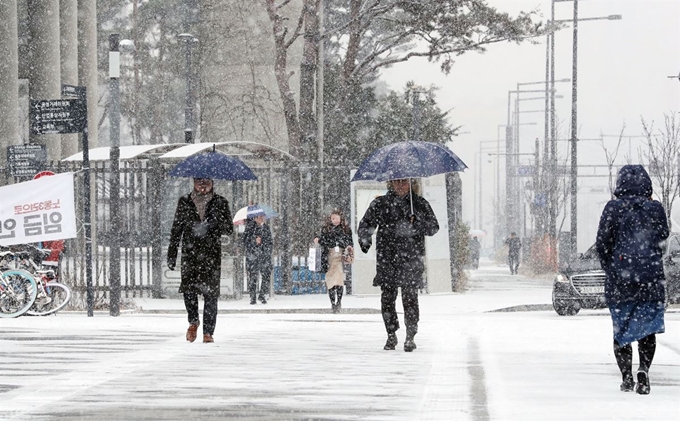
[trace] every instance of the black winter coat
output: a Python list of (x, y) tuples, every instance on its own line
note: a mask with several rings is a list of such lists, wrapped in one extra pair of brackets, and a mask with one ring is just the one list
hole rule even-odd
[[(242, 244), (245, 252), (246, 260), (246, 269), (248, 272), (271, 271), (272, 267), (272, 263), (271, 259), (273, 247), (273, 243), (271, 231), (267, 224), (259, 225), (253, 220), (248, 220), (242, 238)], [(262, 242), (258, 245), (255, 239), (259, 236)]]
[(353, 246), (352, 232), (343, 230), (342, 226), (338, 225), (339, 226), (325, 227), (317, 237), (319, 238), (319, 244), (321, 247), (322, 254), (321, 259), (321, 273), (327, 273), (329, 269), (329, 250), (338, 246), (342, 252), (347, 246)]
[(388, 285), (392, 286), (421, 288), (423, 284), (424, 261), (425, 251), (425, 236), (432, 236), (438, 232), (439, 226), (437, 219), (427, 200), (416, 194), (412, 194), (414, 222), (411, 222), (411, 200), (407, 194), (403, 199), (399, 197), (392, 191), (373, 200), (363, 217), (358, 228), (358, 236), (361, 249), (365, 254), (370, 249), (372, 242), (372, 236), (377, 227), (376, 249), (377, 259), (377, 273), (373, 283), (374, 286)]
[(189, 194), (179, 198), (171, 231), (168, 253), (168, 262), (174, 266), (177, 256), (180, 243), (182, 252), (181, 261), (181, 281), (179, 292), (185, 292), (190, 285), (205, 284), (216, 294), (220, 293), (221, 258), (221, 236), (231, 234), (233, 230), (228, 201), (222, 196), (214, 194), (212, 199), (206, 204), (205, 221), (201, 222), (197, 209)]
[[(664, 209), (660, 202), (650, 199), (652, 192), (652, 181), (642, 165), (625, 165), (619, 172), (616, 189), (614, 193), (615, 198), (606, 204), (600, 219), (596, 242), (596, 247), (601, 265), (607, 276), (605, 284), (605, 297), (608, 304), (615, 304), (628, 301), (639, 302), (664, 301), (665, 297), (664, 285), (665, 281), (660, 243), (668, 237), (669, 233), (667, 220)], [(651, 223), (653, 231), (644, 238), (636, 237), (637, 241), (642, 241), (648, 249), (643, 250), (645, 255), (650, 256), (649, 261), (633, 258), (629, 260), (635, 280), (631, 280), (629, 274), (623, 274), (621, 268), (621, 256), (616, 256), (619, 229), (625, 213), (633, 207), (637, 207)], [(636, 229), (637, 234), (644, 232)]]

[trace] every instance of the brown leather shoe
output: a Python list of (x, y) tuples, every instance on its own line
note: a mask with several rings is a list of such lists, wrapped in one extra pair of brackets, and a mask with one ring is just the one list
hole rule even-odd
[(199, 326), (199, 324), (190, 324), (189, 328), (187, 330), (186, 336), (186, 340), (190, 342), (194, 342), (196, 340), (197, 336), (197, 330)]
[(212, 335), (208, 334), (204, 334), (203, 337), (203, 343), (214, 343), (214, 339), (213, 339)]

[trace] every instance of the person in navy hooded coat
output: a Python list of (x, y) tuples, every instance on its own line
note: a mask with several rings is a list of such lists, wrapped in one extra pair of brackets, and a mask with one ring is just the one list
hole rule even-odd
[[(660, 243), (668, 237), (669, 233), (667, 218), (662, 203), (652, 199), (652, 181), (642, 165), (625, 165), (620, 169), (614, 194), (615, 198), (607, 203), (602, 213), (597, 234), (596, 247), (602, 267), (606, 274), (605, 297), (612, 318), (614, 335), (614, 352), (623, 380), (620, 387), (623, 392), (635, 389), (638, 394), (648, 394), (650, 390), (648, 374), (656, 348), (656, 333), (664, 333), (665, 281)], [(638, 384), (636, 389), (632, 369), (633, 353), (631, 343), (637, 341), (640, 363), (637, 375)]]

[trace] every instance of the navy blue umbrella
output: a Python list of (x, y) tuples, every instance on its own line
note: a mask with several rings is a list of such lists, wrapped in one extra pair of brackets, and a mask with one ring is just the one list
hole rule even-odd
[(211, 151), (190, 156), (179, 163), (169, 172), (169, 176), (195, 178), (205, 178), (225, 180), (256, 180), (257, 178), (253, 172), (247, 165), (237, 158), (215, 151)]
[(445, 146), (429, 142), (419, 141), (407, 141), (391, 144), (376, 150), (361, 164), (351, 181), (371, 180), (384, 181), (411, 178), (429, 177), (434, 175), (452, 172), (462, 171), (468, 167), (461, 159)]

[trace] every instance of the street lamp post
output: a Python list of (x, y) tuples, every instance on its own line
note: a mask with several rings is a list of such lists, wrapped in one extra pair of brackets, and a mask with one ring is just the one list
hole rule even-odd
[[(516, 153), (515, 142), (518, 142), (514, 130), (518, 123), (511, 120), (511, 104), (512, 94), (518, 94), (520, 89), (508, 91), (507, 115), (506, 134), (506, 148), (505, 152), (506, 162), (506, 228), (507, 232), (513, 231), (515, 227), (514, 225), (516, 213), (515, 204), (516, 195), (514, 183), (515, 180), (513, 175), (514, 167), (514, 153)], [(522, 90), (521, 93), (540, 93), (545, 92), (542, 90)]]
[(109, 240), (110, 278), (109, 282), (110, 292), (110, 316), (120, 316), (120, 293), (121, 283), (120, 260), (120, 165), (119, 161), (120, 155), (120, 88), (119, 84), (120, 72), (120, 34), (109, 34), (109, 99), (110, 103), (109, 110), (110, 136), (110, 166), (111, 172), (109, 190), (109, 197), (110, 219)]
[(577, 251), (577, 184), (578, 169), (577, 164), (578, 159), (577, 152), (577, 61), (578, 21), (578, 0), (574, 0), (573, 5), (573, 46), (572, 69), (572, 93), (571, 126), (571, 170), (570, 189), (571, 195), (570, 200), (571, 210), (570, 251), (574, 255)]
[(193, 102), (193, 83), (192, 60), (192, 53), (193, 45), (197, 43), (199, 40), (189, 33), (183, 33), (178, 35), (178, 37), (185, 45), (185, 81), (186, 85), (185, 100), (185, 143), (195, 143), (195, 116)]
[[(498, 154), (500, 142), (501, 143), (506, 141), (498, 139), (497, 140), (479, 141), (478, 161), (477, 180), (478, 192), (477, 190), (478, 202), (479, 204), (477, 208), (478, 215), (477, 224), (476, 228), (483, 229), (483, 217), (482, 194), (482, 157), (483, 153), (482, 146), (483, 144), (494, 143), (497, 145), (494, 149)], [(500, 168), (497, 163), (496, 174), (496, 191), (498, 195), (498, 189), (499, 176), (498, 172)]]
[(120, 267), (121, 226), (120, 209), (120, 86), (119, 82), (120, 74), (120, 51), (129, 52), (134, 51), (134, 43), (129, 40), (120, 40), (119, 34), (109, 34), (109, 99), (110, 103), (109, 110), (110, 136), (110, 183), (109, 187), (110, 229), (109, 253), (110, 263), (110, 300), (109, 307), (111, 316), (119, 316), (120, 310), (121, 276)]
[[(577, 71), (578, 67), (577, 63), (578, 53), (578, 21), (607, 20), (622, 20), (622, 15), (611, 15), (604, 17), (578, 18), (578, 0), (552, 0), (552, 23), (562, 23), (570, 22), (573, 26), (572, 43), (572, 104), (571, 115), (570, 180), (570, 210), (571, 216), (570, 221), (571, 225), (570, 230), (570, 245), (569, 249), (571, 254), (577, 253), (577, 241), (578, 237), (577, 226), (578, 215), (577, 213), (578, 163), (577, 108)], [(573, 16), (572, 20), (554, 20), (554, 2), (573, 1)], [(551, 37), (552, 59), (554, 64), (554, 33)], [(553, 127), (554, 127), (554, 102), (551, 106)], [(553, 170), (556, 170), (556, 158), (552, 159)], [(554, 81), (554, 71), (551, 71), (551, 81)], [(551, 212), (551, 225), (554, 212)], [(553, 140), (553, 148), (557, 148)]]

